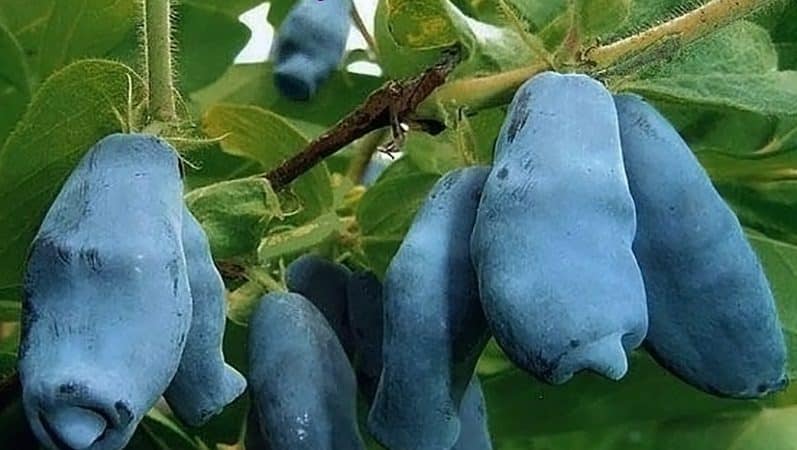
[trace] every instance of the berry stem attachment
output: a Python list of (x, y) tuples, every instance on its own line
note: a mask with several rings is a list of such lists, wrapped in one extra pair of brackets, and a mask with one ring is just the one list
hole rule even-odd
[(466, 106), (471, 110), (479, 110), (508, 103), (519, 86), (534, 75), (552, 68), (550, 64), (544, 61), (538, 61), (527, 66), (483, 77), (469, 78), (446, 83), (419, 105), (416, 111), (417, 115), (424, 118), (439, 116), (440, 105), (453, 104), (460, 106)]
[(170, 122), (176, 120), (176, 113), (171, 48), (170, 0), (144, 0), (144, 45), (148, 84), (148, 101), (151, 118), (157, 121)]

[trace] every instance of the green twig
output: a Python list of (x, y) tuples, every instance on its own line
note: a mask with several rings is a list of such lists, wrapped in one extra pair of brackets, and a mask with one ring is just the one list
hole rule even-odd
[(621, 60), (643, 51), (647, 51), (671, 37), (675, 37), (682, 47), (740, 18), (756, 12), (774, 2), (776, 0), (713, 0), (689, 12), (634, 35), (607, 45), (596, 47), (588, 50), (585, 55), (585, 59), (599, 68), (608, 67)]
[(145, 60), (147, 69), (148, 85), (148, 102), (151, 116), (154, 120), (168, 123), (176, 120), (176, 112), (171, 51), (171, 45), (170, 0), (144, 0), (145, 21), (144, 28)]
[(351, 17), (355, 26), (363, 37), (366, 42), (368, 47), (370, 51), (374, 57), (378, 57), (378, 48), (375, 40), (368, 30), (355, 4), (352, 2)]

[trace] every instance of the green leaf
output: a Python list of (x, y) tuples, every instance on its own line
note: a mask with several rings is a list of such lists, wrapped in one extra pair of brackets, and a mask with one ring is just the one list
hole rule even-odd
[(512, 370), (514, 366), (507, 358), (494, 339), (491, 338), (488, 342), (479, 359), (477, 367), (477, 372), (480, 378), (491, 377), (489, 376), (497, 375)]
[(779, 8), (772, 8), (773, 14), (776, 14), (777, 23), (772, 27), (772, 37), (778, 48), (780, 68), (793, 70), (797, 68), (797, 9), (790, 5), (785, 3)]
[(140, 17), (139, 2), (112, 0), (71, 0), (69, 1), (55, 1), (43, 30), (38, 52), (38, 71), (41, 76), (45, 76), (79, 58), (103, 56), (121, 42)]
[(603, 35), (613, 31), (619, 27), (627, 18), (630, 12), (632, 0), (577, 0), (575, 3), (578, 16), (580, 30), (582, 39), (587, 39)]
[(449, 11), (460, 33), (461, 41), (468, 50), (469, 58), (455, 69), (452, 77), (463, 77), (467, 75), (489, 73), (527, 66), (537, 59), (537, 55), (531, 49), (543, 49), (544, 45), (538, 37), (533, 35), (521, 36), (517, 30), (506, 26), (502, 27), (478, 21), (464, 15), (451, 4)]
[[(4, 19), (12, 32), (18, 37), (26, 54), (30, 55), (32, 67), (40, 71), (43, 76), (75, 59), (91, 57), (119, 60), (143, 72), (139, 24), (141, 17), (138, 1), (92, 0), (63, 1), (49, 0), (26, 0), (24, 7), (20, 7), (17, 0), (0, 0), (0, 19)], [(181, 48), (176, 59), (178, 85), (184, 94), (190, 93), (212, 82), (224, 73), (248, 40), (250, 32), (238, 19), (239, 14), (261, 3), (253, 0), (236, 0), (229, 2), (218, 0), (186, 0), (174, 5), (174, 20), (175, 38)]]
[[(210, 84), (222, 76), (233, 63), (235, 58), (248, 41), (251, 35), (251, 31), (217, 1), (184, 0), (173, 6), (175, 19), (173, 25), (175, 40), (179, 46), (179, 51), (175, 53), (175, 71), (177, 86), (184, 96)], [(141, 43), (140, 30), (131, 27), (122, 43), (114, 48), (109, 54), (113, 59), (118, 59), (143, 72)]]
[(439, 49), (418, 49), (402, 46), (397, 43), (390, 32), (387, 0), (379, 0), (374, 21), (374, 37), (378, 50), (379, 65), (389, 78), (402, 78), (416, 75), (435, 62), (439, 57)]
[(609, 42), (613, 40), (631, 35), (641, 30), (668, 20), (676, 16), (681, 12), (693, 9), (697, 6), (693, 0), (635, 0), (631, 2), (630, 13), (628, 19), (623, 23), (618, 25), (611, 34), (605, 37), (604, 41)]
[(17, 301), (9, 300), (0, 300), (0, 322), (14, 322), (19, 321), (21, 313), (21, 303)]
[[(381, 231), (386, 232), (395, 232), (405, 230), (431, 187), (440, 175), (424, 172), (408, 158), (402, 157), (387, 167), (374, 185), (367, 190), (360, 202), (357, 214), (357, 219), (361, 232), (366, 235)], [(422, 197), (415, 207), (405, 201), (417, 197)], [(412, 190), (398, 189), (390, 189), (396, 187), (414, 186)]]
[(271, 1), (269, 7), (268, 18), (267, 16), (268, 22), (276, 28), (278, 28), (289, 12), (298, 0), (278, 0), (276, 1)]
[(752, 182), (771, 182), (784, 181), (789, 182), (794, 181), (794, 169), (797, 158), (792, 154), (782, 154), (759, 158), (709, 151), (701, 151), (699, 155), (700, 160), (710, 171), (712, 178), (719, 183), (725, 182), (742, 184)]
[(720, 30), (706, 38), (695, 43), (682, 50), (675, 58), (659, 68), (652, 76), (658, 78), (688, 74), (692, 75), (701, 74), (708, 75), (720, 73), (730, 74), (763, 73), (777, 70), (778, 57), (776, 49), (767, 30), (760, 26), (748, 21), (739, 21)]
[(204, 450), (206, 447), (198, 440), (188, 435), (177, 422), (164, 414), (156, 408), (152, 408), (144, 418), (131, 441), (125, 448), (132, 450)]
[(20, 0), (0, 0), (0, 22), (4, 23), (10, 32), (14, 35), (21, 45), (24, 54), (28, 56), (28, 63), (31, 68), (36, 66), (35, 62), (39, 47), (51, 12), (55, 7), (56, 0), (25, 0), (24, 7), (20, 7)]
[(226, 259), (247, 254), (255, 250), (267, 226), (273, 217), (282, 217), (279, 201), (267, 180), (260, 178), (247, 178), (217, 183), (191, 191), (185, 198), (186, 204), (202, 226), (208, 236), (213, 256), (218, 259)]
[(412, 0), (386, 0), (388, 18), (393, 37), (399, 45), (417, 49), (432, 48), (437, 48), (451, 45), (457, 42), (459, 38), (457, 28), (449, 16), (449, 12), (446, 6), (447, 0), (419, 2)]
[(455, 168), (465, 166), (468, 158), (473, 158), (475, 144), (472, 139), (472, 132), (465, 125), (456, 129), (448, 129), (439, 135), (434, 136), (421, 132), (409, 132), (401, 149), (421, 171), (432, 174), (442, 175)]
[(187, 3), (211, 11), (222, 13), (236, 19), (243, 13), (258, 6), (263, 3), (262, 0), (184, 0), (180, 3)]
[(0, 68), (0, 79), (11, 87), (24, 94), (29, 95), (31, 91), (28, 66), (25, 60), (23, 51), (15, 37), (5, 26), (0, 23), (0, 57), (2, 57), (3, 64)]
[(506, 7), (510, 8), (521, 17), (531, 30), (539, 30), (554, 18), (557, 12), (564, 8), (564, 2), (560, 0), (496, 0), (492, 1), (476, 0), (452, 0), (453, 4), (469, 16), (481, 21), (498, 25), (507, 24)]
[(793, 219), (797, 210), (797, 182), (762, 182), (740, 183), (724, 182), (720, 181), (717, 185), (724, 198), (730, 203), (744, 225), (765, 232), (769, 235), (782, 241), (797, 245), (797, 228)]
[(621, 83), (621, 90), (635, 91), (652, 99), (711, 108), (747, 111), (763, 115), (797, 115), (794, 106), (797, 102), (797, 72), (777, 71), (777, 52), (766, 30), (749, 22), (738, 22), (708, 38), (694, 43), (676, 55), (675, 59), (665, 65), (655, 65), (640, 72), (639, 78)]
[(16, 370), (17, 364), (17, 356), (15, 353), (7, 352), (0, 352), (0, 379), (5, 379), (14, 374)]
[(688, 75), (674, 76), (666, 79), (644, 80), (629, 83), (626, 88), (650, 97), (674, 101), (693, 103), (719, 108), (736, 109), (766, 115), (793, 115), (797, 113), (794, 107), (797, 102), (797, 72), (781, 71), (764, 74), (736, 74)]
[(474, 134), (476, 141), (475, 154), (477, 163), (490, 165), (492, 161), (495, 143), (506, 116), (506, 110), (502, 107), (481, 110), (467, 118), (469, 124)]
[[(218, 414), (214, 416), (205, 424), (199, 429), (193, 430), (196, 437), (205, 444), (207, 449), (225, 450), (236, 450), (235, 444), (239, 441), (249, 408), (249, 395), (241, 395), (236, 400), (229, 404)], [(225, 356), (227, 356), (227, 362), (230, 363), (229, 352), (225, 350)], [(242, 347), (247, 347), (242, 343), (237, 343)]]
[(312, 248), (324, 242), (338, 232), (341, 228), (340, 220), (335, 213), (327, 213), (310, 222), (300, 226), (268, 235), (262, 240), (258, 248), (258, 258), (263, 263), (267, 263), (280, 257), (292, 255)]
[[(176, 23), (176, 41), (180, 45), (176, 60), (176, 66), (178, 70), (178, 86), (183, 93), (190, 93), (210, 84), (222, 76), (233, 63), (235, 58), (251, 37), (250, 30), (228, 11), (220, 10), (218, 5), (214, 8), (208, 8), (209, 1), (183, 0), (175, 8), (178, 19)], [(239, 1), (243, 6), (244, 2)]]
[[(686, 123), (679, 125), (679, 130), (698, 156), (714, 154), (721, 154), (725, 156), (742, 160), (748, 160), (758, 158), (754, 155), (759, 152), (770, 142), (777, 137), (779, 120), (770, 116), (764, 116), (749, 112), (729, 110), (715, 111), (698, 108), (691, 105), (682, 105), (695, 116), (688, 119)], [(740, 160), (735, 164), (741, 164)]]
[[(537, 381), (521, 370), (514, 368), (483, 379), (491, 432), (497, 449), (554, 448), (597, 448), (618, 449), (630, 448), (610, 440), (621, 429), (626, 440), (630, 434), (642, 432), (632, 448), (687, 448), (691, 450), (730, 448), (724, 445), (715, 445), (717, 439), (723, 439), (720, 433), (700, 444), (688, 442), (705, 429), (706, 420), (716, 424), (726, 417), (747, 418), (743, 422), (756, 420), (778, 402), (793, 397), (794, 393), (786, 392), (762, 401), (744, 401), (718, 398), (701, 392), (687, 385), (665, 371), (641, 351), (631, 356), (629, 374), (621, 382), (614, 382), (587, 372), (581, 373), (564, 386), (550, 386)], [(662, 426), (662, 435), (667, 428), (694, 433), (691, 437), (675, 437), (669, 446), (656, 447), (656, 442), (662, 437), (655, 433)], [(570, 432), (593, 438), (592, 444), (572, 446)], [(683, 438), (681, 445), (671, 445)]]
[(213, 144), (190, 150), (182, 154), (187, 162), (184, 183), (186, 190), (192, 190), (222, 181), (255, 175), (259, 173), (259, 164), (251, 159), (230, 154), (223, 151), (218, 142)]
[[(277, 167), (284, 161), (303, 149), (307, 144), (307, 139), (283, 118), (273, 113), (254, 106), (234, 105), (215, 105), (203, 117), (203, 128), (210, 137), (224, 137), (220, 145), (226, 152), (258, 161), (265, 172)], [(300, 217), (306, 219), (312, 218), (331, 210), (333, 203), (333, 197), (330, 178), (325, 165), (321, 163), (301, 176), (290, 185), (301, 201), (303, 209)]]
[(19, 287), (18, 285), (13, 285), (10, 287), (0, 288), (0, 301), (17, 302), (21, 302)]
[(525, 440), (518, 439), (513, 445), (501, 445), (501, 449), (552, 448), (586, 448), (598, 450), (623, 450), (631, 448), (645, 450), (667, 450), (678, 448), (693, 450), (792, 450), (795, 437), (794, 429), (788, 425), (797, 418), (797, 407), (773, 408), (763, 407), (755, 411), (738, 412), (734, 410), (710, 416), (687, 417), (664, 421), (649, 421), (618, 426), (597, 430), (581, 431), (556, 435), (546, 435), (535, 438), (529, 437)]
[(403, 158), (389, 166), (378, 180), (364, 195), (359, 204), (356, 215), (361, 231), (362, 246), (372, 270), (378, 274), (383, 275), (390, 261), (397, 250), (417, 211), (425, 200), (428, 193), (440, 175), (423, 172), (407, 158)]
[[(48, 0), (29, 0), (23, 8), (16, 6), (15, 0), (0, 0), (0, 18), (5, 18), (13, 33), (18, 33), (26, 54), (33, 55), (32, 66), (43, 76), (75, 59), (91, 57), (105, 57), (123, 62), (143, 72), (139, 24), (141, 19), (140, 2), (107, 0), (79, 0), (75, 2)], [(178, 85), (183, 93), (190, 93), (216, 80), (226, 71), (250, 37), (250, 30), (237, 19), (239, 14), (259, 3), (251, 0), (237, 0), (231, 4), (217, 0), (186, 0), (174, 6), (175, 40), (181, 45), (176, 61)]]
[(790, 424), (797, 420), (797, 407), (770, 408), (764, 407), (757, 411), (744, 414), (734, 414), (730, 413), (717, 417), (707, 418), (687, 425), (682, 421), (657, 425), (651, 439), (657, 448), (718, 448), (715, 446), (731, 450), (786, 450), (793, 447), (797, 434)]
[(450, 139), (454, 133), (448, 132), (446, 137), (432, 136), (422, 132), (411, 132), (406, 135), (406, 140), (402, 146), (402, 150), (406, 155), (420, 170), (426, 173), (441, 175), (454, 168), (464, 165), (464, 163), (454, 144)]
[(552, 23), (559, 17), (565, 14), (567, 10), (567, 2), (564, 0), (505, 0), (506, 3), (513, 7), (537, 30), (541, 30)]
[(746, 226), (760, 231), (773, 238), (793, 244), (797, 244), (797, 224), (794, 220), (797, 209), (797, 181), (794, 176), (797, 165), (797, 154), (787, 149), (781, 152), (774, 152), (768, 155), (753, 154), (741, 155), (722, 153), (715, 151), (700, 151), (697, 155), (710, 174), (714, 183), (720, 192), (733, 208), (742, 223)]
[(0, 152), (0, 225), (0, 235), (4, 237), (0, 245), (0, 289), (19, 287), (22, 276), (22, 269), (27, 249), (47, 209), (64, 181), (83, 154), (98, 141), (109, 134), (120, 131), (124, 126), (117, 113), (127, 111), (129, 89), (132, 81), (133, 104), (140, 103), (144, 83), (129, 67), (109, 61), (87, 60), (75, 63), (57, 72), (42, 85), (21, 121)]
[[(468, 58), (455, 70), (453, 77), (460, 77), (469, 74), (514, 68), (527, 64), (534, 59), (534, 54), (517, 30), (478, 21), (467, 16), (448, 0), (420, 3), (410, 0), (387, 0), (387, 9), (388, 25), (394, 39), (400, 45), (414, 49), (432, 49), (449, 46), (460, 41), (468, 51)], [(537, 39), (533, 35), (526, 39)]]
[(364, 101), (368, 94), (382, 85), (383, 79), (376, 77), (335, 71), (309, 102), (296, 102), (283, 98), (274, 86), (272, 65), (270, 63), (234, 65), (216, 82), (191, 96), (196, 110), (205, 111), (220, 103), (232, 103), (258, 106), (281, 116), (330, 127), (346, 114)]
[(4, 142), (8, 135), (24, 112), (30, 99), (31, 89), (29, 77), (30, 77), (26, 60), (22, 50), (16, 39), (6, 27), (0, 23), (0, 59), (3, 63), (0, 67), (0, 109), (0, 143)]
[(797, 246), (771, 239), (760, 233), (749, 231), (748, 238), (755, 249), (764, 268), (778, 305), (779, 315), (783, 328), (789, 353), (789, 369), (791, 378), (797, 376), (797, 282)]

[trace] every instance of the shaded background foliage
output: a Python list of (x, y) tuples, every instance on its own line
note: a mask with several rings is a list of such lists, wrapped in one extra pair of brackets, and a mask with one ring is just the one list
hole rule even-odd
[[(462, 165), (490, 162), (494, 140), (505, 114), (505, 104), (476, 110), (450, 103), (433, 105), (428, 113), (448, 127), (436, 136), (410, 130), (403, 148), (404, 156), (390, 166), (368, 191), (345, 177), (350, 163), (369, 146), (359, 141), (299, 178), (287, 192), (275, 193), (264, 181), (243, 177), (272, 169), (360, 103), (387, 79), (415, 74), (437, 59), (441, 47), (460, 42), (468, 56), (451, 78), (458, 80), (509, 71), (535, 62), (543, 49), (556, 50), (566, 35), (570, 5), (577, 5), (583, 42), (607, 41), (628, 35), (695, 6), (693, 0), (435, 0), (379, 0), (375, 22), (376, 53), (352, 52), (346, 61), (373, 60), (383, 69), (382, 77), (338, 71), (310, 103), (294, 103), (279, 97), (271, 81), (271, 63), (233, 64), (250, 35), (237, 16), (262, 2), (258, 0), (182, 0), (177, 7), (175, 31), (180, 50), (177, 59), (185, 130), (173, 140), (191, 165), (186, 174), (187, 202), (209, 234), (218, 264), (245, 268), (243, 276), (228, 274), (230, 320), (224, 344), (231, 363), (245, 372), (246, 321), (253, 302), (266, 291), (280, 288), (283, 266), (302, 252), (314, 251), (356, 267), (369, 267), (382, 275), (426, 193), (444, 172)], [(104, 134), (136, 127), (144, 88), (138, 43), (137, 0), (0, 0), (0, 144), (0, 292), (0, 377), (13, 373), (17, 343), (21, 275), (26, 249), (47, 207), (80, 156)], [(598, 74), (613, 90), (638, 92), (652, 100), (676, 124), (743, 223), (772, 283), (790, 348), (797, 352), (797, 74), (797, 4), (783, 0), (753, 17), (738, 22), (695, 43)], [(495, 446), (497, 450), (575, 448), (792, 449), (797, 441), (797, 386), (761, 401), (722, 400), (698, 392), (663, 371), (641, 351), (634, 355), (629, 375), (619, 384), (584, 373), (565, 386), (551, 387), (537, 382), (509, 364), (492, 343), (479, 362)], [(135, 449), (203, 449), (236, 444), (242, 432), (248, 402), (244, 397), (202, 429), (185, 429), (164, 408), (152, 410), (129, 447)], [(23, 442), (26, 426), (17, 401), (0, 412), (0, 442)], [(272, 1), (268, 21), (278, 26), (293, 2)], [(221, 139), (200, 145), (190, 138), (201, 135)]]

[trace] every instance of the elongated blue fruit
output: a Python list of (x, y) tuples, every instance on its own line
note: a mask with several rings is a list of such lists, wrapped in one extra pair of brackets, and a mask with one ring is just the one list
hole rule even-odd
[(307, 100), (312, 97), (319, 87), (340, 64), (343, 56), (350, 28), (351, 0), (299, 0), (287, 16), (277, 32), (272, 54), (274, 61), (274, 78), (275, 84), (282, 94), (294, 100)]
[(347, 282), (348, 320), (351, 331), (354, 352), (354, 365), (356, 372), (359, 389), (365, 396), (370, 404), (375, 394), (382, 368), (383, 316), (382, 284), (372, 272), (358, 272), (352, 274)]
[(377, 153), (373, 157), (368, 163), (360, 181), (362, 185), (369, 187), (376, 183), (378, 179), (384, 171), (392, 162), (389, 157), (383, 157)]
[(337, 338), (320, 311), (301, 295), (293, 293), (274, 293), (264, 296), (249, 321), (249, 381), (260, 434), (267, 450), (314, 450), (365, 449), (358, 429), (356, 411), (356, 384), (354, 372)]
[(188, 209), (183, 207), (182, 237), (193, 307), (191, 326), (177, 373), (164, 395), (172, 410), (185, 423), (193, 427), (201, 426), (244, 392), (246, 382), (242, 375), (223, 361), (222, 344), (226, 319), (225, 309), (226, 305), (224, 283), (213, 262), (207, 237), (203, 229)]
[(739, 221), (714, 188), (709, 178), (689, 148), (669, 122), (641, 98), (631, 95), (616, 96), (625, 165), (632, 194), (637, 206), (638, 228), (633, 247), (641, 267), (646, 286), (650, 323), (646, 346), (659, 362), (685, 381), (707, 392), (723, 396), (746, 398), (758, 397), (785, 387), (787, 383), (785, 371), (786, 349), (771, 290), (756, 255), (745, 238)]
[(176, 372), (190, 324), (192, 308), (181, 235), (183, 204), (177, 153), (167, 143), (152, 136), (114, 134), (98, 142), (79, 163), (52, 204), (33, 242), (26, 269), (19, 367), (26, 413), (35, 435), (49, 449), (119, 450), (125, 446), (142, 418), (163, 393)]
[(453, 170), (438, 181), (415, 218), (403, 242), (388, 268), (383, 289), (384, 313), (383, 367), (375, 398), (368, 419), (369, 429), (375, 438), (390, 449), (416, 450), (450, 449), (456, 442), (460, 432), (459, 409), (461, 400), (473, 374), (476, 362), (489, 336), (481, 306), (475, 277), (470, 259), (469, 240), (483, 184), (489, 170), (486, 166)]
[(588, 369), (611, 379), (619, 379), (627, 372), (627, 352), (641, 344), (648, 326), (643, 281), (631, 247), (636, 227), (634, 207), (623, 168), (616, 112), (611, 94), (598, 82), (584, 75), (562, 75), (549, 72), (534, 77), (519, 88), (497, 141), (494, 165), (485, 186), (471, 241), (472, 256), (478, 276), (484, 310), (497, 342), (513, 362), (548, 383), (564, 383), (580, 370)]
[(347, 309), (346, 286), (351, 273), (349, 269), (342, 265), (308, 253), (291, 262), (286, 269), (285, 279), (288, 290), (302, 295), (313, 303), (322, 313), (338, 337), (347, 355), (352, 355), (352, 342)]
[[(347, 289), (349, 304), (349, 316), (354, 342), (358, 384), (368, 403), (372, 403), (382, 366), (383, 307), (382, 298), (382, 284), (372, 272), (360, 272), (352, 274)], [(461, 432), (453, 450), (490, 450), (491, 446), (484, 399), (478, 379), (475, 374), (468, 385), (460, 404), (459, 414)]]

